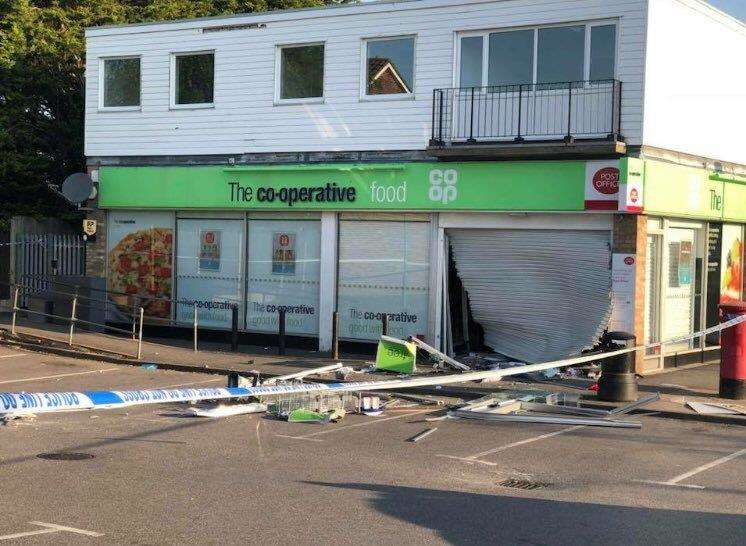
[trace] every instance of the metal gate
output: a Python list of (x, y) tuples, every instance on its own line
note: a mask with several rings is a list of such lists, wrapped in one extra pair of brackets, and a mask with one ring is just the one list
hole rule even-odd
[[(14, 282), (24, 287), (23, 294), (43, 292), (51, 289), (50, 282), (52, 276), (70, 276), (85, 275), (85, 244), (81, 236), (76, 234), (29, 234), (16, 236), (13, 242), (13, 274)], [(25, 294), (20, 305), (25, 306), (27, 303)]]

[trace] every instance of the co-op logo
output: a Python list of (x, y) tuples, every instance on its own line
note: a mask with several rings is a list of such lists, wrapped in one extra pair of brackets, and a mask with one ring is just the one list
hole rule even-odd
[(458, 178), (458, 172), (454, 169), (432, 169), (429, 174), (429, 181), (430, 183), (428, 195), (431, 201), (439, 202), (446, 204), (456, 200), (458, 196), (457, 184)]
[(620, 173), (618, 168), (614, 167), (606, 167), (598, 170), (593, 176), (592, 183), (595, 190), (602, 194), (609, 195), (617, 194), (619, 190), (619, 181)]

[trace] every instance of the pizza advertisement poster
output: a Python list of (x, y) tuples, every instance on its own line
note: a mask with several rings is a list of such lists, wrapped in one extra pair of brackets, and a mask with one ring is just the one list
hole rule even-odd
[(107, 284), (110, 298), (120, 310), (131, 313), (133, 305), (141, 305), (147, 317), (170, 319), (171, 312), (172, 279), (173, 265), (173, 221), (170, 215), (140, 213), (120, 214), (110, 216), (108, 247), (108, 264)]
[(200, 240), (199, 255), (199, 271), (220, 271), (221, 255), (221, 246), (222, 232), (219, 230), (200, 230), (199, 235)]
[(744, 243), (742, 226), (725, 224), (722, 228), (722, 237), (721, 280), (720, 301), (723, 303), (731, 302), (740, 300), (742, 295), (743, 281), (743, 265), (744, 253), (743, 249)]
[(296, 237), (296, 233), (276, 232), (273, 235), (272, 274), (288, 275), (295, 276), (296, 262), (296, 252), (295, 247)]

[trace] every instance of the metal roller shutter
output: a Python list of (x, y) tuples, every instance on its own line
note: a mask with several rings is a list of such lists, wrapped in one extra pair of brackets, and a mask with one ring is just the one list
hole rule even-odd
[(485, 344), (501, 354), (527, 362), (537, 362), (566, 357), (594, 344), (608, 324), (611, 311), (611, 284), (609, 231), (452, 229), (448, 231), (457, 271), (467, 291), (474, 319), (484, 328)]

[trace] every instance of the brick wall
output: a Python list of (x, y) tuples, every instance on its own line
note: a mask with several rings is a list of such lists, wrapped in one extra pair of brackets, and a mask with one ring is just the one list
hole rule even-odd
[[(614, 217), (613, 232), (613, 252), (636, 254), (634, 314), (634, 329), (632, 333), (636, 336), (638, 345), (644, 341), (645, 282), (647, 243), (647, 217), (642, 215), (618, 214)], [(644, 353), (639, 350), (636, 354), (636, 371), (640, 374), (643, 370)]]

